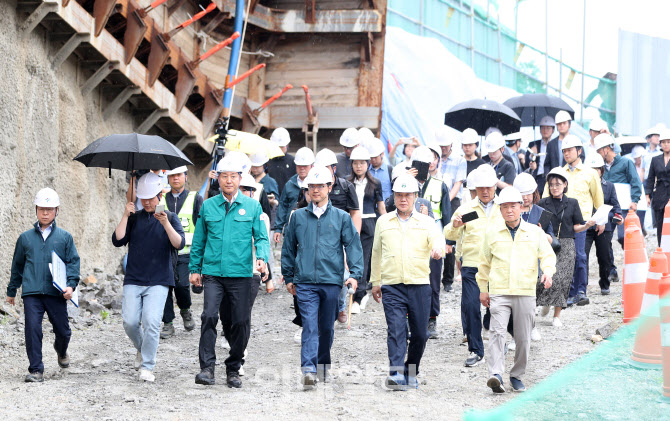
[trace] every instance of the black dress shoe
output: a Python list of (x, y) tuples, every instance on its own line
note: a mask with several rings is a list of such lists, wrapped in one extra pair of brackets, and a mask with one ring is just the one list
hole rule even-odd
[(238, 372), (230, 372), (228, 373), (227, 374), (227, 383), (228, 387), (235, 388), (240, 388), (242, 387), (242, 383)]
[(200, 373), (196, 375), (195, 380), (195, 384), (210, 385), (215, 385), (214, 366), (211, 367), (206, 367), (202, 369)]

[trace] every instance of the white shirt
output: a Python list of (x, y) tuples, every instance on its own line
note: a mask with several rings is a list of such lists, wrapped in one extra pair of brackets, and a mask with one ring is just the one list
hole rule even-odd
[(301, 189), (307, 188), (308, 187), (304, 182), (304, 180), (301, 180), (300, 177), (297, 177), (296, 181), (298, 185)]
[(48, 227), (43, 230), (42, 231), (41, 225), (38, 225), (40, 231), (42, 235), (44, 241), (46, 241), (47, 238), (52, 231), (53, 229), (53, 221)]
[(411, 218), (413, 214), (413, 209), (409, 216), (405, 219), (402, 218), (396, 210), (398, 220), (399, 220), (401, 228), (404, 231), (406, 231), (408, 222)]
[(540, 156), (540, 161), (539, 159), (537, 174), (539, 175), (544, 174), (544, 164), (546, 157), (547, 147), (548, 141), (546, 144), (542, 138), (540, 141), (540, 147), (538, 153), (544, 153), (545, 155)]
[(320, 207), (316, 206), (316, 204), (313, 205), (313, 212), (317, 217), (318, 218), (324, 214), (327, 208), (328, 203), (326, 201), (326, 204), (324, 206)]
[(479, 201), (480, 204), (483, 208), (488, 218), (490, 216), (490, 212), (493, 207), (494, 203), (494, 199), (485, 204), (480, 200)]
[(239, 193), (239, 189), (238, 191), (236, 191), (234, 195), (233, 195), (231, 200), (229, 201), (223, 193), (222, 192), (222, 196), (225, 202), (227, 202), (232, 205), (233, 201), (234, 203)]
[(366, 177), (364, 177), (361, 181), (357, 178), (354, 179), (354, 186), (355, 184), (356, 193), (359, 205), (359, 208), (362, 212), (363, 208), (363, 204), (365, 193), (365, 189), (367, 185), (368, 181)]

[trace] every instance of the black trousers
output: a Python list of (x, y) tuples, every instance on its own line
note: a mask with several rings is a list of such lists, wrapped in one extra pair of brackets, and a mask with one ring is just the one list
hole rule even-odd
[(371, 267), (371, 258), (376, 222), (376, 218), (363, 218), (360, 238), (362, 246), (364, 263), (364, 270), (362, 278), (358, 284), (353, 300), (360, 304), (362, 298), (366, 295), (367, 285), (370, 279)]
[[(219, 315), (222, 325), (223, 335), (230, 344), (231, 335), (232, 321), (231, 311), (231, 307), (226, 305), (224, 301), (222, 300), (219, 310)], [(260, 287), (261, 277), (258, 275), (254, 275), (251, 279), (251, 291), (249, 303), (249, 308), (250, 316), (251, 318), (251, 312)], [(250, 336), (250, 330), (249, 333)]]
[(609, 276), (612, 265), (611, 254), (612, 242), (612, 231), (605, 231), (599, 236), (594, 229), (589, 229), (586, 233), (585, 251), (587, 258), (587, 268), (590, 268), (589, 255), (592, 246), (595, 242), (597, 261), (598, 259), (599, 271), (599, 285), (601, 289), (609, 289), (610, 285)]
[(664, 208), (660, 208), (662, 209), (653, 209), (653, 213), (656, 224), (657, 235), (658, 247), (661, 247), (662, 233), (663, 224), (664, 216)]
[(201, 317), (201, 334), (199, 346), (199, 360), (201, 368), (214, 367), (216, 362), (215, 348), (217, 335), (216, 328), (219, 318), (219, 312), (222, 301), (230, 313), (230, 337), (228, 341), (230, 345), (229, 357), (225, 361), (227, 373), (239, 371), (240, 366), (244, 363), (243, 355), (248, 343), (250, 332), (250, 311), (251, 277), (219, 277), (208, 275), (204, 275), (202, 280), (204, 289), (204, 305)]
[(429, 263), (430, 271), (431, 302), (430, 303), (430, 318), (436, 318), (440, 313), (440, 294), (442, 271), (442, 259), (435, 260), (431, 258)]
[(192, 304), (190, 292), (189, 274), (189, 254), (179, 255), (176, 267), (175, 276), (175, 286), (169, 288), (162, 319), (163, 323), (170, 323), (175, 319), (173, 292), (176, 299), (177, 305), (180, 310), (189, 310)]
[[(455, 268), (455, 245), (454, 250), (450, 253), (445, 255), (444, 262), (444, 269), (442, 277), (442, 283), (444, 286), (453, 284)], [(451, 208), (453, 212), (460, 207), (461, 203), (459, 198), (455, 197), (451, 202)]]
[(42, 322), (45, 311), (46, 312), (53, 329), (55, 336), (54, 348), (59, 356), (66, 355), (71, 335), (69, 324), (67, 308), (67, 302), (62, 296), (40, 295), (28, 295), (23, 297), (25, 317), (25, 338), (26, 350), (29, 361), (29, 372), (44, 372), (44, 368), (42, 360), (42, 341), (43, 337), (42, 326)]

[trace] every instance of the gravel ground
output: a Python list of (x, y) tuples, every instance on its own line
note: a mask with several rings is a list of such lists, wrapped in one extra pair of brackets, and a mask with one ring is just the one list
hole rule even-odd
[[(487, 374), (486, 363), (474, 368), (463, 367), (468, 349), (461, 344), (460, 309), (460, 283), (456, 282), (454, 292), (441, 294), (442, 312), (438, 320), (439, 339), (429, 340), (422, 362), (421, 385), (417, 391), (391, 392), (382, 387), (387, 368), (385, 322), (382, 306), (371, 299), (363, 313), (353, 316), (351, 331), (338, 324), (333, 345), (333, 382), (319, 385), (317, 391), (303, 392), (299, 385), (299, 347), (292, 338), (298, 329), (290, 322), (293, 316), (290, 296), (282, 287), (270, 295), (260, 292), (253, 311), (251, 337), (242, 389), (234, 390), (225, 386), (225, 367), (218, 368), (218, 384), (211, 387), (196, 385), (193, 378), (198, 371), (199, 329), (189, 332), (184, 331), (180, 320), (175, 320), (177, 335), (159, 344), (155, 384), (139, 383), (133, 365), (135, 351), (124, 332), (120, 314), (113, 310), (104, 320), (98, 315), (72, 323), (73, 335), (70, 347), (71, 369), (59, 370), (51, 344), (53, 337), (48, 321), (44, 325), (45, 382), (41, 384), (22, 383), (28, 365), (24, 347), (22, 322), (13, 322), (13, 316), (5, 316), (0, 325), (0, 356), (4, 359), (0, 380), (0, 409), (12, 419), (52, 419), (115, 420), (156, 419), (177, 420), (255, 417), (265, 419), (300, 419), (305, 418), (350, 419), (422, 416), (431, 419), (460, 419), (465, 410), (493, 408), (515, 397), (514, 392), (494, 396), (486, 386)], [(542, 336), (542, 341), (532, 343), (530, 361), (524, 383), (530, 388), (555, 371), (597, 346), (589, 340), (596, 328), (621, 317), (621, 283), (613, 283), (611, 296), (602, 296), (597, 285), (595, 255), (592, 251), (589, 292), (591, 305), (567, 309), (563, 314), (563, 328), (552, 328), (550, 317), (537, 319), (536, 324)], [(194, 314), (201, 314), (202, 296), (194, 295)], [(620, 274), (622, 253), (618, 244), (613, 244)], [(652, 252), (657, 239), (651, 235), (647, 239), (648, 253)], [(511, 352), (506, 359), (508, 371), (514, 358)], [(226, 352), (218, 345), (217, 351), (222, 361)]]

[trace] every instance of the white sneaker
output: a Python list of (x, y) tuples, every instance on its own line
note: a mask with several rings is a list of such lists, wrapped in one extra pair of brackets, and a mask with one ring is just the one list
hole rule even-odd
[(302, 340), (302, 328), (299, 328), (297, 332), (295, 334), (293, 338), (293, 339), (295, 343), (300, 345)]
[(244, 372), (243, 365), (241, 365), (239, 370), (238, 371), (238, 375), (240, 376), (244, 376)]
[(137, 351), (136, 358), (134, 362), (134, 368), (136, 371), (139, 370), (143, 362), (141, 351)]
[(485, 340), (489, 340), (489, 330), (484, 328), (482, 330), (482, 339)]
[(541, 336), (538, 330), (534, 327), (531, 332), (531, 341), (539, 341), (541, 340)]
[(361, 310), (365, 310), (367, 304), (370, 297), (370, 294), (366, 294), (362, 299), (360, 304), (360, 308)]
[(549, 306), (542, 306), (540, 314), (543, 317), (547, 316), (549, 314), (550, 308)]
[(557, 327), (562, 327), (563, 325), (559, 317), (554, 317), (552, 322), (552, 326)]
[(229, 341), (228, 343), (227, 339), (223, 336), (222, 335), (220, 343), (222, 348), (225, 349), (229, 350), (230, 348)]
[(351, 306), (351, 314), (359, 314), (361, 309), (359, 303), (355, 302), (353, 302)]
[(139, 369), (139, 379), (140, 381), (149, 382), (153, 382), (155, 381), (155, 377), (151, 371), (145, 369), (141, 369), (140, 371)]
[(512, 338), (510, 343), (508, 345), (508, 350), (511, 351), (515, 351), (516, 349), (516, 344), (514, 340), (514, 338)]
[(246, 359), (248, 355), (248, 352), (246, 348), (245, 349), (243, 354), (243, 358)]

